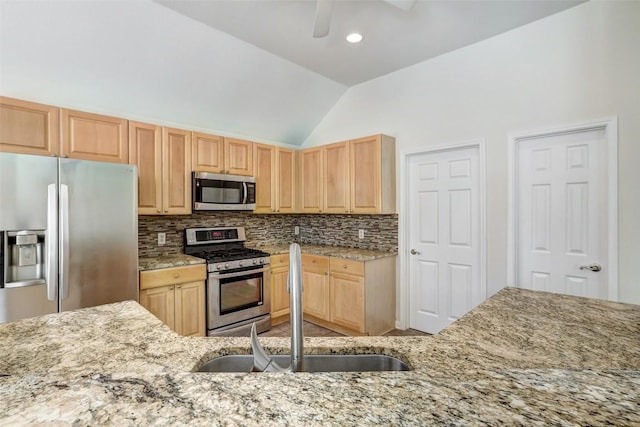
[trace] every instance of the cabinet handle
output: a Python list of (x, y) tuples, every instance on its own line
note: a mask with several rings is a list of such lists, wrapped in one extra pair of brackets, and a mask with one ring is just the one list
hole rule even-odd
[(346, 269), (347, 269), (347, 265), (344, 265), (343, 268)]
[(156, 210), (158, 211), (156, 212), (161, 213), (161, 210), (159, 209)]
[(179, 274), (177, 272), (175, 275), (174, 273), (174, 278), (179, 278)]
[(181, 289), (181, 285), (179, 285), (178, 284), (177, 289)]
[(164, 212), (167, 213), (168, 211), (168, 209), (165, 209)]

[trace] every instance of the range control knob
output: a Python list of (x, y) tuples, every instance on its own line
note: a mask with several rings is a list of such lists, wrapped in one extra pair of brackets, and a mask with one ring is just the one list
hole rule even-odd
[(259, 263), (260, 261), (260, 264), (264, 264), (264, 259), (260, 259)]
[(258, 264), (258, 260), (255, 259), (251, 262), (255, 265)]
[(239, 265), (240, 267), (244, 266), (244, 261), (239, 261)]
[(224, 267), (227, 268), (229, 268), (229, 264), (227, 263), (225, 263)]
[(219, 270), (225, 269), (224, 268), (224, 266), (222, 264), (218, 264), (216, 268)]

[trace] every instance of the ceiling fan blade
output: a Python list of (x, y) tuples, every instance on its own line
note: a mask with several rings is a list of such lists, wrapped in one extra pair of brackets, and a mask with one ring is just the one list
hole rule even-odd
[(333, 0), (317, 0), (315, 14), (313, 34), (313, 38), (321, 38), (327, 36), (329, 32), (333, 5)]
[(404, 11), (409, 11), (414, 5), (416, 1), (417, 0), (383, 0), (387, 3), (400, 9)]

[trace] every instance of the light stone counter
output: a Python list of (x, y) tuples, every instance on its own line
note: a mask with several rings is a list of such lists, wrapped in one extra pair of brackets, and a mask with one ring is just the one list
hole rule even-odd
[[(0, 325), (0, 425), (46, 424), (61, 425), (264, 425), (521, 425), (640, 425), (640, 306), (629, 305), (506, 288), (438, 335), (427, 337), (375, 337), (305, 338), (305, 350), (310, 353), (348, 353), (381, 352), (402, 358), (415, 369), (408, 372), (365, 373), (258, 373), (224, 374), (192, 372), (200, 363), (216, 355), (249, 351), (248, 338), (180, 338), (135, 302), (126, 302), (41, 317)], [(261, 338), (266, 349), (274, 353), (287, 353), (289, 338)]]
[(185, 266), (190, 265), (203, 264), (206, 262), (204, 259), (184, 254), (175, 254), (173, 255), (169, 255), (153, 257), (147, 257), (139, 258), (138, 262), (139, 268), (138, 266), (139, 271), (166, 268)]
[[(396, 256), (397, 252), (378, 251), (336, 246), (316, 245), (304, 244), (300, 243), (301, 253), (331, 257), (348, 259), (356, 261), (369, 261), (385, 257)], [(289, 253), (289, 244), (271, 244), (247, 243), (246, 247), (249, 247), (262, 250), (272, 255), (276, 255)]]

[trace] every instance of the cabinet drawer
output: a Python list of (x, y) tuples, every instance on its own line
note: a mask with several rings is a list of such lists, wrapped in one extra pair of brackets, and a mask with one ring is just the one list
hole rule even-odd
[(330, 258), (330, 271), (333, 273), (340, 273), (351, 274), (359, 276), (364, 276), (364, 262), (350, 260), (338, 258)]
[(271, 269), (283, 266), (288, 266), (289, 262), (289, 255), (287, 254), (277, 254), (279, 255), (274, 255), (270, 256), (270, 261), (271, 265)]
[(172, 284), (176, 284), (197, 281), (202, 281), (206, 279), (206, 266), (203, 264), (200, 265), (186, 266), (171, 268), (143, 271), (140, 272), (140, 289), (144, 289), (158, 287)]
[(303, 268), (309, 268), (329, 269), (329, 258), (327, 257), (315, 255), (306, 254), (302, 254), (301, 260)]

